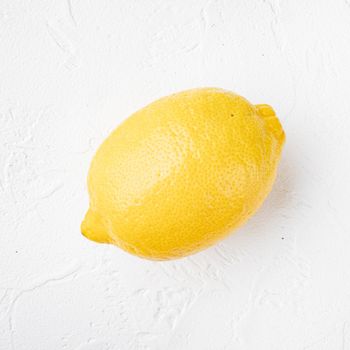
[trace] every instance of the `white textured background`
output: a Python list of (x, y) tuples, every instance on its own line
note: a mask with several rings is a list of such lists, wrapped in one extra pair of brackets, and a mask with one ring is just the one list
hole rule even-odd
[[(0, 0), (0, 350), (350, 350), (350, 0), (281, 1), (275, 0), (234, 1), (104, 0)], [(276, 110), (286, 131), (287, 141), (275, 188), (259, 213), (242, 229), (215, 247), (189, 258), (171, 262), (151, 262), (131, 256), (114, 247), (94, 244), (80, 235), (79, 226), (88, 204), (85, 181), (89, 163), (96, 148), (108, 133), (132, 112), (159, 97), (179, 90), (199, 86), (216, 86), (236, 91), (256, 103), (270, 103)]]

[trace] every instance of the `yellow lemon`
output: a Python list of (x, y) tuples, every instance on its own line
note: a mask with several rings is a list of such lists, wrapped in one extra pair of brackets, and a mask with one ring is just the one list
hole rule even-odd
[(134, 114), (113, 131), (98, 150), (92, 162), (88, 177), (88, 186), (90, 197), (90, 207), (81, 226), (82, 233), (93, 241), (114, 244), (133, 254), (150, 259), (161, 260), (183, 257), (201, 250), (217, 242), (248, 219), (260, 206), (272, 187), (285, 136), (282, 128), (272, 108), (267, 105), (253, 105), (239, 95), (218, 88), (201, 88), (182, 92), (157, 100)]

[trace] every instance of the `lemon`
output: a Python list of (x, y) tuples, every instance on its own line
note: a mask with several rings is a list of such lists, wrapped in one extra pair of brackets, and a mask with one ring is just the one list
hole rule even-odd
[(157, 100), (135, 113), (114, 130), (99, 148), (92, 162), (88, 177), (88, 186), (90, 197), (90, 207), (81, 226), (82, 233), (93, 241), (114, 244), (129, 252), (142, 257), (157, 260), (177, 258), (194, 253), (214, 244), (243, 223), (256, 211), (271, 190), (285, 137), (283, 130), (272, 108), (267, 105), (253, 105), (239, 95), (218, 88), (201, 88), (182, 92)]

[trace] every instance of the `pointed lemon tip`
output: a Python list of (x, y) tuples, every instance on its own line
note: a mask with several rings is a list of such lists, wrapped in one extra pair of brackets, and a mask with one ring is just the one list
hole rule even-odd
[(257, 104), (259, 105), (255, 105), (255, 107), (259, 116), (264, 120), (269, 129), (280, 143), (281, 147), (285, 142), (285, 137), (286, 139), (285, 133), (281, 124), (274, 110), (270, 105), (264, 104)]
[(88, 239), (98, 243), (108, 243), (110, 242), (110, 238), (107, 233), (103, 223), (99, 215), (94, 212), (90, 209), (89, 209), (85, 216), (85, 217), (81, 225), (81, 233)]

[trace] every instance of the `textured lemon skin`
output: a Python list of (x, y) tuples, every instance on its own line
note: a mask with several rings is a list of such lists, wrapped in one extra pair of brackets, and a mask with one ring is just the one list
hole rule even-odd
[(104, 243), (112, 243), (135, 255), (156, 260), (179, 258), (199, 251), (217, 242), (248, 219), (258, 208), (271, 190), (285, 137), (282, 127), (270, 105), (252, 105), (245, 99), (231, 92), (214, 88), (202, 88), (185, 91), (157, 100), (134, 114), (113, 131), (98, 150), (92, 162), (88, 177), (88, 186), (90, 197), (90, 207), (81, 226), (82, 233), (91, 240)]

